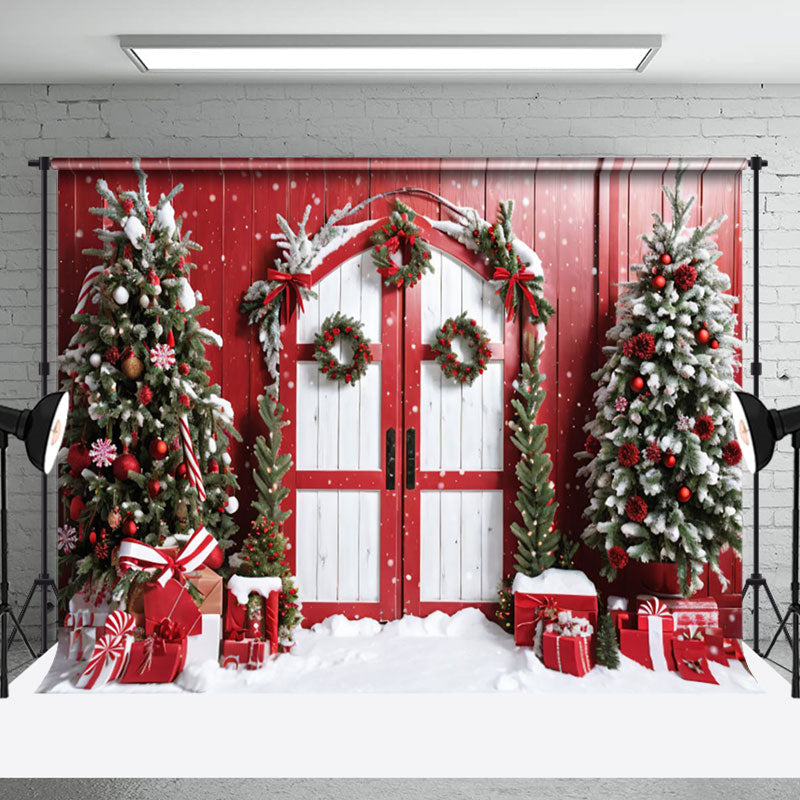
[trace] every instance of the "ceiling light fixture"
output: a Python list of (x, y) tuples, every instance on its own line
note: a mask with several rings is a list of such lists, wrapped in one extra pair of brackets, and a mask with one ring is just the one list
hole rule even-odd
[(446, 73), (611, 72), (642, 72), (661, 46), (661, 37), (651, 35), (585, 36), (489, 35), (318, 35), (254, 36), (159, 36), (122, 36), (120, 46), (140, 71), (151, 74), (206, 72), (323, 73)]

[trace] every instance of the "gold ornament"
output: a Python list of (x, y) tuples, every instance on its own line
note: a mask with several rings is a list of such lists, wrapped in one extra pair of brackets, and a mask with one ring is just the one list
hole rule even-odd
[(136, 355), (132, 354), (121, 362), (120, 368), (124, 375), (130, 379), (135, 380), (139, 378), (144, 373), (144, 364)]
[(180, 521), (185, 521), (188, 515), (188, 508), (186, 504), (183, 500), (179, 500), (176, 506), (176, 518)]
[(122, 519), (119, 509), (115, 507), (115, 508), (110, 511), (107, 518), (108, 523), (112, 530), (116, 530), (121, 523)]

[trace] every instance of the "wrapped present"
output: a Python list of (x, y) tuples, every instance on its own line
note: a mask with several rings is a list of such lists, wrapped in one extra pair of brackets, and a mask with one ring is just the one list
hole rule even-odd
[(266, 661), (269, 645), (265, 640), (241, 638), (243, 639), (227, 639), (223, 642), (222, 663), (223, 668), (248, 669), (260, 669)]
[(207, 566), (203, 566), (198, 570), (194, 570), (186, 573), (186, 577), (200, 593), (203, 599), (199, 607), (200, 613), (204, 615), (221, 615), (223, 608), (223, 577)]
[(105, 633), (98, 638), (86, 668), (78, 678), (77, 687), (88, 689), (99, 687), (119, 677), (125, 670), (133, 641), (135, 622), (132, 616), (120, 610), (116, 610), (109, 615), (105, 625)]
[(88, 584), (70, 599), (68, 612), (65, 617), (64, 624), (67, 631), (69, 645), (68, 658), (75, 661), (84, 661), (91, 655), (98, 636), (103, 635), (106, 620), (115, 607), (107, 598), (108, 591), (96, 592), (92, 590), (91, 584)]
[(623, 629), (619, 631), (619, 640), (620, 651), (623, 655), (636, 661), (646, 668), (656, 671), (674, 671), (676, 667), (673, 655), (672, 644), (675, 634), (671, 631), (661, 631), (654, 626), (646, 630)]
[(97, 628), (93, 627), (79, 627), (67, 630), (68, 640), (68, 658), (73, 661), (83, 661), (87, 659), (92, 652), (97, 639)]
[(719, 626), (722, 628), (724, 636), (731, 639), (741, 639), (743, 635), (742, 602), (742, 595), (737, 593), (723, 595), (717, 598), (719, 609)]
[(187, 651), (187, 637), (185, 631), (171, 619), (163, 619), (145, 640), (133, 642), (127, 666), (120, 678), (120, 683), (171, 683), (183, 669), (186, 661)]
[(279, 644), (279, 596), (282, 589), (282, 580), (278, 577), (248, 577), (234, 574), (228, 581), (226, 597), (224, 625), (224, 636), (225, 640), (245, 638), (268, 641), (270, 653), (277, 653)]
[(666, 604), (660, 598), (650, 597), (645, 598), (639, 605), (637, 616), (637, 626), (640, 631), (646, 631), (653, 629), (659, 632), (672, 632), (675, 628), (675, 623), (672, 614)]
[(708, 645), (700, 638), (689, 638), (683, 634), (673, 638), (673, 652), (678, 672), (683, 679), (698, 682), (717, 684), (709, 668), (706, 652)]
[(623, 628), (631, 628), (635, 627), (636, 618), (629, 610), (629, 603), (627, 598), (612, 595), (607, 598), (607, 610), (617, 631)]
[(209, 660), (218, 661), (220, 653), (220, 646), (222, 634), (222, 620), (219, 614), (201, 614), (201, 630), (199, 634), (188, 637), (187, 644), (186, 664), (198, 664)]
[(553, 631), (544, 631), (542, 638), (542, 653), (545, 666), (554, 670), (579, 677), (586, 675), (594, 666), (594, 660), (591, 643), (591, 637), (586, 635), (575, 635), (563, 634)]
[(698, 626), (715, 627), (719, 625), (719, 609), (716, 599), (708, 597), (693, 597), (691, 598), (663, 598), (662, 600), (672, 614), (676, 629), (686, 628), (690, 626)]
[(532, 578), (518, 573), (515, 577), (512, 586), (514, 605), (515, 643), (519, 646), (533, 646), (539, 624), (546, 609), (569, 609), (573, 615), (588, 619), (593, 628), (597, 627), (598, 612), (597, 595), (594, 585), (584, 573), (578, 570), (568, 570), (552, 568), (543, 571), (539, 576)]

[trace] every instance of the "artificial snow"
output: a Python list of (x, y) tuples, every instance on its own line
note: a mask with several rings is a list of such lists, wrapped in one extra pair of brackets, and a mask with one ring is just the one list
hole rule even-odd
[[(533, 653), (532, 649), (515, 647), (513, 637), (483, 615), (477, 608), (465, 608), (451, 616), (438, 611), (424, 618), (410, 616), (383, 624), (368, 618), (349, 620), (341, 615), (333, 616), (307, 630), (298, 631), (292, 652), (270, 658), (262, 670), (225, 670), (212, 660), (186, 667), (173, 684), (124, 685), (114, 682), (97, 689), (92, 693), (157, 692), (349, 693), (451, 693), (455, 692), (570, 693), (753, 693), (763, 691), (742, 664), (733, 661), (729, 668), (711, 661), (710, 668), (719, 685), (685, 681), (674, 672), (656, 673), (621, 655), (621, 669), (613, 671), (598, 666), (582, 679), (547, 669)], [(53, 666), (38, 691), (65, 693), (85, 691), (75, 687), (82, 665), (67, 660), (67, 639), (62, 636)]]
[(250, 593), (255, 593), (266, 599), (272, 591), (282, 592), (282, 582), (280, 577), (249, 577), (238, 575), (233, 575), (228, 582), (227, 587), (233, 594), (240, 605), (245, 605), (248, 601)]
[(559, 594), (587, 596), (596, 596), (597, 590), (589, 578), (581, 570), (574, 570), (551, 568), (543, 571), (539, 576), (532, 578), (517, 572), (512, 585), (512, 593), (546, 594), (550, 595)]

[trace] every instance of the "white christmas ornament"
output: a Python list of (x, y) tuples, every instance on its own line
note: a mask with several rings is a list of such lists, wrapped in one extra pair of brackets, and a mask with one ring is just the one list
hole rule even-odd
[[(167, 231), (171, 238), (176, 228), (175, 217), (175, 212), (173, 207), (170, 202), (166, 202), (158, 209), (155, 216), (154, 227), (158, 229)], [(162, 193), (162, 198), (165, 196)]]
[(139, 304), (141, 308), (146, 309), (150, 306), (150, 300), (148, 295), (142, 294), (139, 299)]
[(239, 507), (239, 500), (234, 496), (230, 496), (225, 506), (226, 512), (230, 514), (234, 514), (238, 511)]
[(221, 459), (223, 463), (228, 467), (231, 463), (231, 457), (229, 453), (226, 452), (222, 454)]
[(98, 353), (92, 353), (89, 358), (89, 362), (91, 366), (95, 368), (99, 367), (102, 361), (102, 356)]
[(133, 246), (137, 249), (141, 249), (141, 244), (140, 240), (146, 233), (145, 227), (138, 217), (134, 216), (130, 216), (122, 219), (121, 224), (125, 234)]
[(119, 286), (113, 290), (112, 296), (115, 302), (119, 305), (125, 305), (128, 301), (130, 297), (127, 289), (123, 286)]

